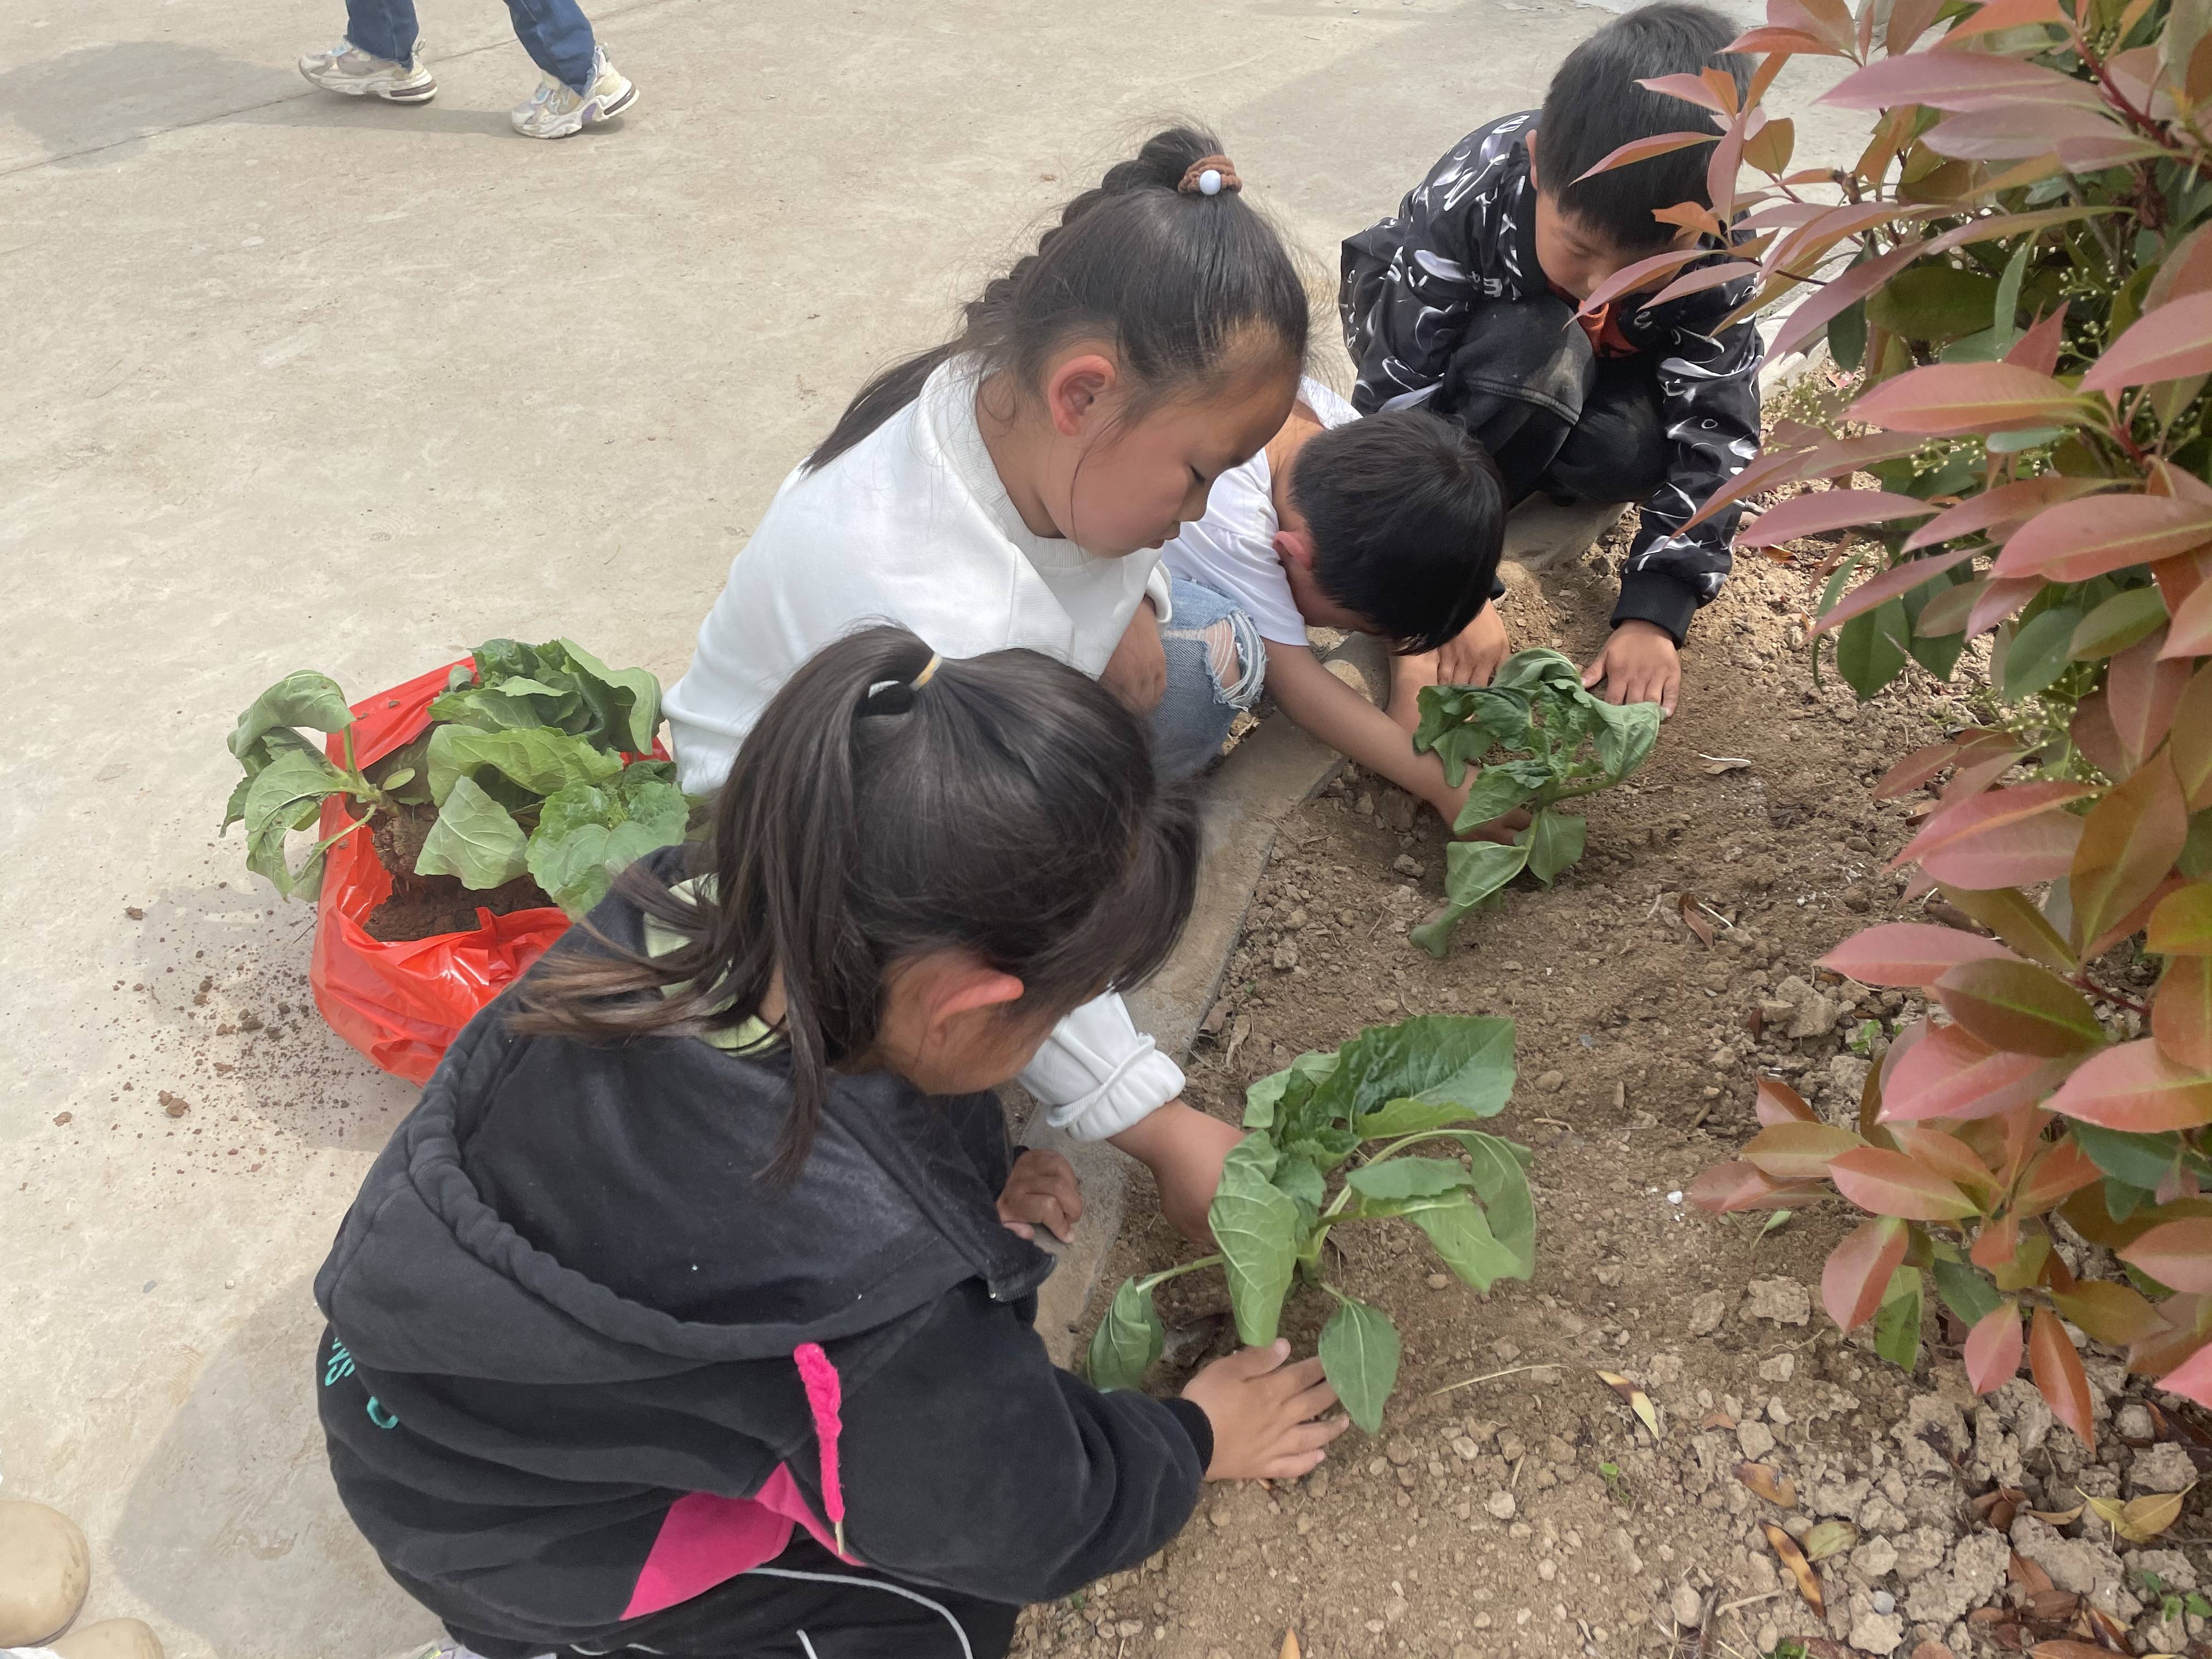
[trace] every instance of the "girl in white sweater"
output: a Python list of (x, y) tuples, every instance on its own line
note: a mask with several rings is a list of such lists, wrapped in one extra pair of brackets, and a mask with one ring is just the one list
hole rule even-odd
[[(1242, 199), (1237, 173), (1210, 134), (1178, 128), (1158, 135), (1069, 206), (1037, 248), (968, 306), (959, 338), (878, 375), (777, 495), (700, 631), (691, 669), (665, 698), (684, 787), (696, 793), (719, 786), (743, 738), (775, 690), (816, 651), (867, 622), (897, 622), (948, 658), (1027, 647), (1093, 674), (1144, 713), (1159, 704), (1171, 670), (1206, 675), (1222, 703), (1250, 702), (1261, 665), (1241, 661), (1225, 624), (1165, 648), (1161, 624), (1172, 623), (1158, 550), (1185, 523), (1202, 518), (1213, 479), (1250, 458), (1282, 424), (1295, 398), (1307, 343), (1308, 302), (1280, 239)], [(1108, 992), (1066, 1019), (1021, 1078), (1056, 1121), (1084, 1139), (1108, 1138), (1153, 1169), (1170, 1219), (1199, 1237), (1224, 1157), (1240, 1131), (1181, 1102), (1182, 1075)]]

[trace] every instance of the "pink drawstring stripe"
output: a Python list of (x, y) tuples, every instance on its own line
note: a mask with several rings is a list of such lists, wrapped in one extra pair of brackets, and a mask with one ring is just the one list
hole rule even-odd
[(839, 1439), (842, 1431), (842, 1387), (838, 1373), (820, 1345), (808, 1342), (795, 1348), (793, 1358), (801, 1376), (820, 1448), (820, 1473), (823, 1499), (827, 1516), (834, 1529), (837, 1553), (846, 1554), (844, 1531), (845, 1508), (839, 1474)]

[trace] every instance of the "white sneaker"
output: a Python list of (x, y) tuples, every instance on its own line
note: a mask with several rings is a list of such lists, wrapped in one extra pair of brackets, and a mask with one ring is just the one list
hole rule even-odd
[(428, 70), (419, 64), (404, 64), (374, 56), (343, 42), (330, 52), (305, 56), (297, 61), (302, 76), (319, 88), (351, 96), (374, 95), (391, 101), (410, 104), (428, 101), (436, 93), (436, 83)]
[(623, 112), (636, 101), (636, 87), (610, 64), (603, 49), (595, 49), (594, 74), (589, 94), (580, 94), (550, 76), (545, 76), (530, 101), (514, 108), (510, 119), (516, 132), (535, 138), (555, 139), (574, 134), (586, 126)]

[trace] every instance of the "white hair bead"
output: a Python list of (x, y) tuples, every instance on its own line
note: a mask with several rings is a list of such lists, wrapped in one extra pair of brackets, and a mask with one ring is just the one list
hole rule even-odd
[(1218, 195), (1223, 185), (1222, 173), (1217, 169), (1209, 168), (1200, 173), (1198, 182), (1200, 193), (1209, 197)]

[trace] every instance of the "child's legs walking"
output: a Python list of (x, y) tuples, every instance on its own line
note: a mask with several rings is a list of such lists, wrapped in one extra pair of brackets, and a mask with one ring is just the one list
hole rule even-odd
[[(540, 69), (581, 94), (589, 93), (594, 77), (595, 41), (592, 27), (576, 0), (507, 0), (515, 34)], [(390, 0), (391, 3), (405, 3), (405, 0)]]
[(1166, 665), (1166, 685), (1152, 721), (1155, 769), (1163, 777), (1194, 775), (1218, 756), (1237, 714), (1249, 710), (1258, 699), (1265, 678), (1265, 647), (1249, 617), (1230, 599), (1199, 585), (1176, 579), (1171, 585), (1172, 620), (1160, 630)]
[(411, 0), (349, 0), (346, 39), (350, 45), (373, 56), (411, 65), (419, 31), (416, 15)]

